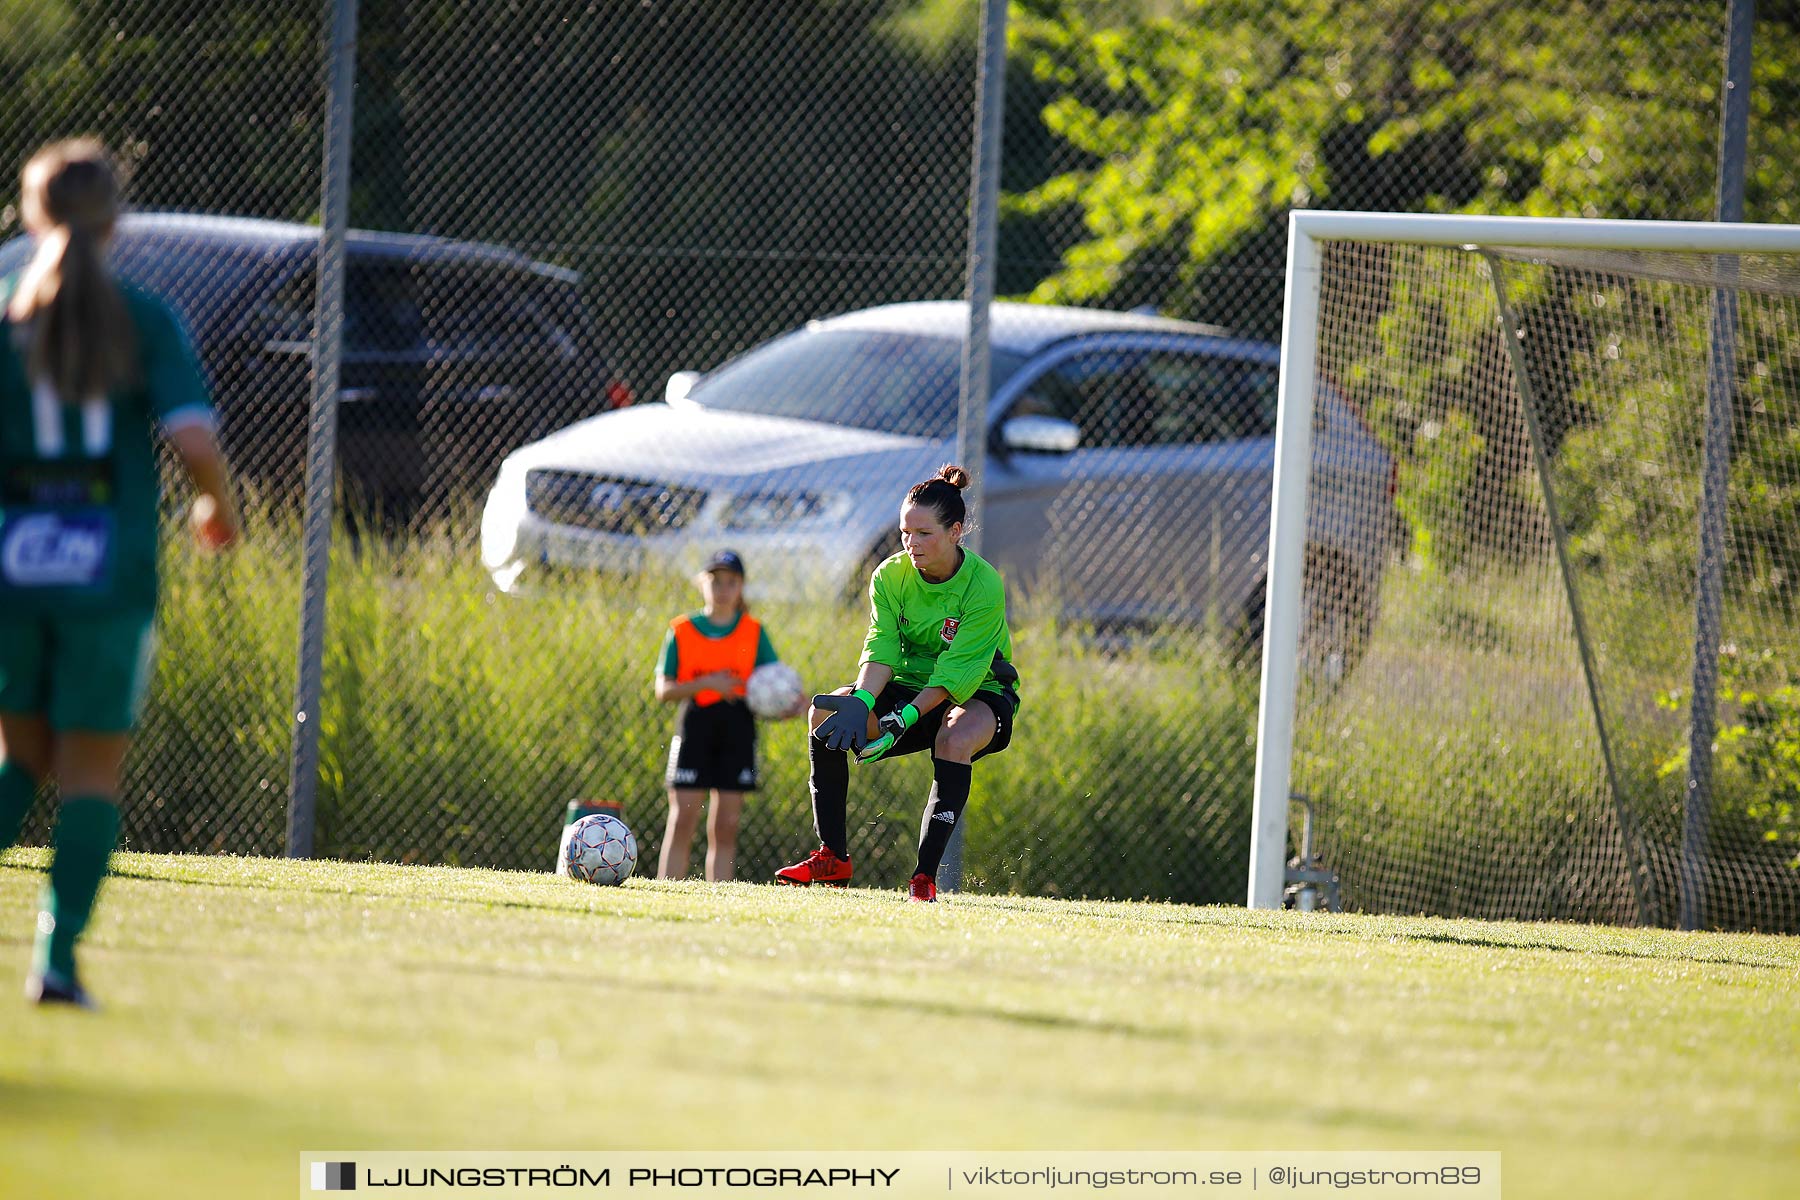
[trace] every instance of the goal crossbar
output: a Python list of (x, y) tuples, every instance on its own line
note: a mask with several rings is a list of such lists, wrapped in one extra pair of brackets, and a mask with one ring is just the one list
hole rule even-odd
[(1386, 213), (1297, 210), (1290, 214), (1261, 679), (1258, 712), (1253, 816), (1247, 902), (1253, 908), (1280, 908), (1286, 884), (1288, 813), (1299, 661), (1299, 645), (1321, 289), (1321, 242), (1350, 241), (1431, 246), (1656, 251), (1730, 255), (1800, 251), (1800, 225)]

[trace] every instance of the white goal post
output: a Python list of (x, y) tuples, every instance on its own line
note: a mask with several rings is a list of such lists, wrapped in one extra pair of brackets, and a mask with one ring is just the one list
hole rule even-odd
[(1289, 841), (1289, 817), (1307, 534), (1308, 483), (1312, 472), (1323, 244), (1342, 241), (1458, 248), (1543, 248), (1548, 250), (1678, 252), (1712, 255), (1800, 254), (1800, 226), (1312, 211), (1294, 211), (1290, 218), (1260, 694), (1247, 903), (1252, 909), (1283, 906)]

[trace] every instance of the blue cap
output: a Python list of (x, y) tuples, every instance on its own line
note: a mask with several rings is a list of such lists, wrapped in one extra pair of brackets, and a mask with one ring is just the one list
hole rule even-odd
[(721, 549), (714, 553), (703, 568), (703, 571), (708, 573), (719, 570), (730, 570), (741, 577), (746, 574), (743, 560), (739, 554), (729, 549)]

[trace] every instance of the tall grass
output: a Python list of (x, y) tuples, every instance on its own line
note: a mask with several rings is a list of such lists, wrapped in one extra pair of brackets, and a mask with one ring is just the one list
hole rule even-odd
[[(1653, 920), (1669, 920), (1680, 844), (1680, 794), (1657, 770), (1679, 742), (1682, 721), (1654, 698), (1684, 677), (1678, 618), (1637, 596), (1589, 602), (1623, 805), (1609, 789), (1559, 581), (1540, 569), (1503, 575), (1389, 573), (1380, 629), (1366, 661), (1344, 684), (1303, 694), (1294, 781), (1318, 806), (1318, 843), (1354, 906), (1377, 911), (1634, 921), (1647, 891)], [(674, 710), (653, 700), (650, 682), (668, 619), (697, 603), (683, 581), (574, 575), (543, 580), (526, 596), (497, 595), (471, 550), (446, 537), (354, 544), (340, 535), (330, 567), (318, 811), (319, 851), (346, 858), (548, 869), (568, 799), (616, 800), (653, 863), (666, 814), (662, 777)], [(1239, 902), (1243, 893), (1250, 823), (1257, 679), (1197, 635), (1169, 630), (1118, 645), (1027, 601), (1013, 617), (1024, 699), (1012, 748), (978, 765), (964, 861), (970, 887), (1030, 894)], [(300, 570), (295, 530), (277, 524), (221, 560), (171, 546), (165, 573), (163, 652), (131, 781), (130, 839), (137, 848), (279, 853), (285, 826)], [(893, 886), (909, 873), (930, 770), (925, 756), (852, 769), (851, 842), (860, 880)], [(738, 873), (760, 879), (813, 844), (802, 725), (762, 725), (762, 786), (746, 810)], [(819, 691), (853, 678), (865, 616), (856, 606), (763, 604), (750, 597), (781, 654)], [(1781, 927), (1800, 922), (1794, 872), (1764, 874), (1743, 798), (1722, 794), (1714, 825), (1719, 849), (1741, 856), (1716, 882), (1725, 923)]]
[[(353, 545), (340, 536), (330, 564), (317, 826), (319, 852), (350, 858), (548, 869), (569, 798), (619, 801), (647, 859), (654, 861), (667, 809), (661, 782), (674, 710), (653, 700), (651, 682), (668, 619), (696, 605), (694, 590), (680, 581), (575, 575), (544, 580), (522, 597), (497, 594), (472, 554), (446, 537)], [(1026, 614), (1015, 629), (1025, 694), (1013, 748), (980, 764), (967, 832), (969, 886), (1041, 894), (1238, 900), (1247, 843), (1255, 681), (1223, 661), (1196, 664), (1177, 640), (1151, 641), (1135, 651), (1102, 650), (1087, 632)], [(216, 561), (172, 545), (166, 563), (162, 620), (166, 642), (133, 774), (132, 843), (142, 848), (278, 852), (282, 844), (299, 601), (297, 539), (279, 529)], [(739, 875), (761, 879), (813, 845), (804, 732), (800, 721), (762, 724), (762, 785), (746, 809)], [(892, 885), (908, 875), (931, 773), (926, 755), (854, 770), (849, 811), (859, 878)], [(856, 606), (760, 604), (750, 598), (782, 656), (820, 691), (853, 679), (865, 617)]]

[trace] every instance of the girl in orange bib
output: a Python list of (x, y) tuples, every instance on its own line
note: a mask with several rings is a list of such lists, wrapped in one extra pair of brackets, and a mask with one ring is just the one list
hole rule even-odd
[(746, 682), (754, 668), (779, 660), (766, 633), (744, 604), (744, 564), (737, 553), (722, 549), (711, 558), (697, 580), (705, 608), (673, 619), (663, 643), (655, 684), (657, 700), (680, 705), (666, 773), (670, 811), (660, 852), (659, 878), (670, 879), (686, 877), (693, 838), (710, 791), (707, 834), (706, 878), (715, 882), (734, 878), (737, 837), (745, 794), (757, 788), (756, 723), (744, 699)]

